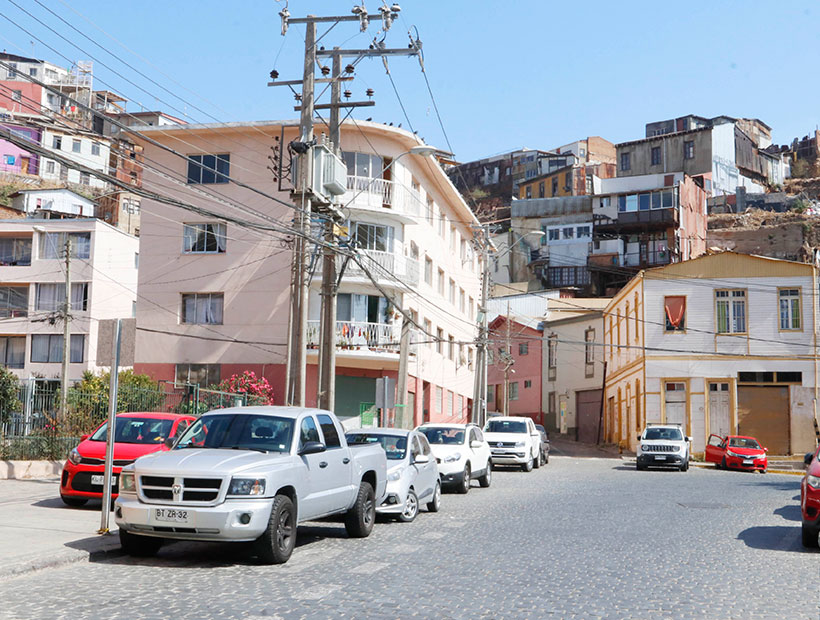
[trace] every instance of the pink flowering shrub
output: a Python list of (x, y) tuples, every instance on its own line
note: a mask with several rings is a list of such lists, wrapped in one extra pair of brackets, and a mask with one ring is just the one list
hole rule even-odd
[(247, 394), (249, 398), (248, 404), (259, 405), (272, 405), (274, 396), (273, 389), (266, 378), (262, 377), (257, 377), (253, 371), (246, 371), (241, 374), (234, 374), (229, 379), (225, 379), (215, 386), (215, 390), (231, 393), (240, 393)]

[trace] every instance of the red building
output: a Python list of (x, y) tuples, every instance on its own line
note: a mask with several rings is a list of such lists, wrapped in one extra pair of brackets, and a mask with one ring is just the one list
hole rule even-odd
[(490, 340), (490, 356), (488, 360), (488, 410), (501, 413), (505, 412), (505, 376), (508, 383), (509, 408), (506, 415), (531, 417), (537, 423), (543, 423), (542, 396), (542, 334), (536, 321), (519, 317), (499, 315), (489, 324)]

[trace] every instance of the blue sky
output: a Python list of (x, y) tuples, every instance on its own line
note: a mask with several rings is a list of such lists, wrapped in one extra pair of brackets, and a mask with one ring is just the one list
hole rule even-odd
[[(776, 3), (753, 0), (714, 2), (694, 0), (685, 4), (649, 2), (575, 2), (455, 0), (404, 0), (401, 16), (385, 38), (389, 47), (406, 47), (408, 29), (416, 26), (423, 44), (426, 71), (456, 158), (465, 161), (522, 147), (549, 149), (592, 134), (617, 142), (642, 137), (645, 122), (689, 114), (757, 117), (772, 126), (774, 141), (783, 143), (814, 130), (820, 121), (816, 60), (820, 39), (817, 2), (802, 0)], [(169, 94), (75, 32), (35, 2), (14, 1), (80, 47), (80, 52), (6, 0), (0, 0), (0, 13), (29, 30), (42, 44), (7, 21), (0, 23), (0, 46), (9, 52), (36, 56), (60, 64), (68, 63), (45, 44), (71, 59), (95, 59), (96, 87), (116, 90), (132, 100), (128, 109), (157, 108), (201, 122), (296, 118), (290, 91), (266, 86), (269, 71), (275, 67), (283, 80), (301, 78), (305, 26), (294, 25), (283, 39), (277, 14), (285, 2), (245, 0), (240, 2), (144, 0), (137, 4), (85, 1), (43, 0), (44, 4), (95, 41), (173, 93)], [(416, 59), (397, 57), (388, 62), (407, 115), (406, 119), (380, 60), (362, 60), (352, 84), (353, 100), (364, 99), (365, 88), (375, 89), (377, 106), (353, 111), (356, 118), (411, 125), (428, 143), (448, 148)], [(381, 26), (375, 21), (364, 34), (353, 23), (339, 24), (324, 39), (328, 46), (367, 47)], [(340, 0), (290, 0), (291, 16), (347, 14), (354, 3)], [(89, 24), (85, 17), (152, 64), (148, 65)], [(368, 8), (375, 12), (380, 2), (369, 0)]]

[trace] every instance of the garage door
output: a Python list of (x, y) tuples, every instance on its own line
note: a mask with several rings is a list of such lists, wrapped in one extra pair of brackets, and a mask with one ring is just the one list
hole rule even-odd
[(578, 441), (588, 443), (596, 443), (598, 436), (598, 430), (601, 411), (601, 404), (602, 390), (576, 391), (576, 404), (578, 437)]
[(770, 454), (777, 455), (790, 454), (790, 424), (788, 387), (778, 387), (738, 386), (737, 390), (738, 400), (737, 410), (738, 420), (738, 434), (756, 437), (761, 444), (768, 449)]

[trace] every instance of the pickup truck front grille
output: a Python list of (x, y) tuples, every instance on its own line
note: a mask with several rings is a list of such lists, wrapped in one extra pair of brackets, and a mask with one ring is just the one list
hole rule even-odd
[(644, 452), (664, 452), (662, 453), (671, 452), (678, 452), (679, 450), (677, 446), (671, 445), (643, 445), (640, 449)]
[(175, 478), (167, 476), (140, 476), (140, 490), (144, 498), (151, 500), (170, 501), (176, 503), (207, 503), (217, 501), (223, 480), (219, 478)]
[(491, 448), (492, 447), (499, 447), (510, 448), (515, 447), (516, 442), (502, 442), (490, 441), (492, 442), (488, 442)]

